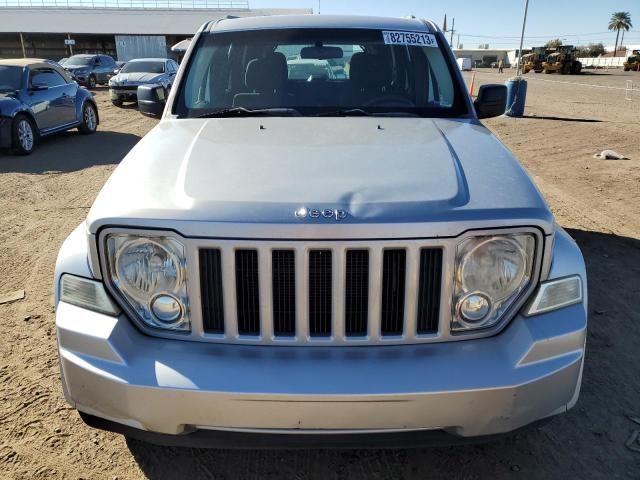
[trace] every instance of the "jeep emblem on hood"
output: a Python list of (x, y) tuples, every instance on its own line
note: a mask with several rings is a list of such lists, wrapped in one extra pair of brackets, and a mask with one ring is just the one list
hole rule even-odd
[(295, 211), (295, 215), (297, 219), (312, 218), (332, 218), (338, 221), (345, 219), (347, 216), (347, 211), (340, 209), (317, 209), (313, 208), (301, 207)]

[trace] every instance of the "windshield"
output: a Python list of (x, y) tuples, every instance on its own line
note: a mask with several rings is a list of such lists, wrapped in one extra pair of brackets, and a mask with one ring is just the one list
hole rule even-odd
[(0, 66), (0, 92), (6, 93), (18, 90), (21, 88), (22, 81), (23, 75), (23, 71), (22, 67), (12, 66)]
[(90, 66), (91, 62), (94, 57), (90, 56), (73, 56), (68, 59), (65, 63), (65, 67), (82, 66)]
[(134, 62), (129, 62), (124, 65), (121, 71), (123, 73), (153, 73), (157, 74), (164, 73), (165, 69), (164, 62), (160, 61), (136, 61)]
[(437, 117), (467, 114), (465, 101), (449, 60), (435, 35), (423, 33), (394, 32), (366, 29), (301, 29), (279, 30), (268, 30), (202, 34), (190, 61), (173, 110), (181, 118), (200, 117), (233, 110), (247, 112), (258, 110), (263, 114), (290, 115), (293, 110), (300, 115), (401, 115)]

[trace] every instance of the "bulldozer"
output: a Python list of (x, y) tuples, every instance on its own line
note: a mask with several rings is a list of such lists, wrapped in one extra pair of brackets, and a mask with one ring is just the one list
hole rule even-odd
[(542, 62), (543, 70), (546, 74), (549, 74), (557, 72), (561, 74), (580, 74), (582, 70), (582, 63), (578, 61), (575, 55), (576, 49), (572, 46), (562, 46), (548, 54), (546, 61)]
[(546, 54), (545, 47), (534, 47), (531, 53), (525, 54), (522, 57), (522, 70), (524, 74), (529, 73), (532, 69), (535, 73), (539, 73), (543, 71), (543, 63), (546, 59)]
[(631, 55), (629, 56), (627, 60), (623, 65), (624, 71), (640, 71), (640, 50), (633, 50)]

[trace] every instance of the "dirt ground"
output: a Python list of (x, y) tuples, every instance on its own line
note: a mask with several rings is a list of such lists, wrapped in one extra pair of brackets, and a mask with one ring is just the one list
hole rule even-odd
[[(485, 123), (506, 143), (529, 170), (561, 223), (579, 243), (586, 259), (589, 276), (590, 328), (582, 394), (576, 409), (541, 428), (490, 444), (428, 449), (335, 451), (317, 450), (289, 451), (236, 451), (173, 449), (151, 446), (87, 428), (64, 401), (59, 380), (51, 286), (55, 258), (62, 241), (84, 217), (101, 186), (122, 157), (155, 123), (131, 109), (116, 109), (108, 103), (106, 90), (96, 91), (102, 121), (97, 134), (86, 138), (73, 132), (47, 140), (27, 159), (0, 153), (0, 294), (24, 288), (27, 298), (0, 307), (0, 478), (84, 479), (191, 478), (240, 479), (315, 479), (538, 478), (640, 478), (640, 453), (629, 450), (624, 444), (638, 426), (629, 417), (640, 417), (640, 315), (634, 305), (640, 295), (640, 97), (639, 93), (625, 101), (626, 80), (632, 79), (640, 86), (640, 73), (602, 72), (578, 77), (531, 74), (525, 119), (495, 118)], [(605, 149), (614, 149), (632, 158), (627, 161), (597, 161), (591, 155)], [(503, 81), (508, 77), (488, 70), (477, 74), (475, 85)]]

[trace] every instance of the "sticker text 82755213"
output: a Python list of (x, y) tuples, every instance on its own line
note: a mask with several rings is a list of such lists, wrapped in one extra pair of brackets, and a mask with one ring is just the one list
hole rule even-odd
[(411, 46), (434, 47), (438, 47), (435, 35), (426, 33), (395, 31), (382, 31), (384, 43), (390, 45), (404, 45)]

